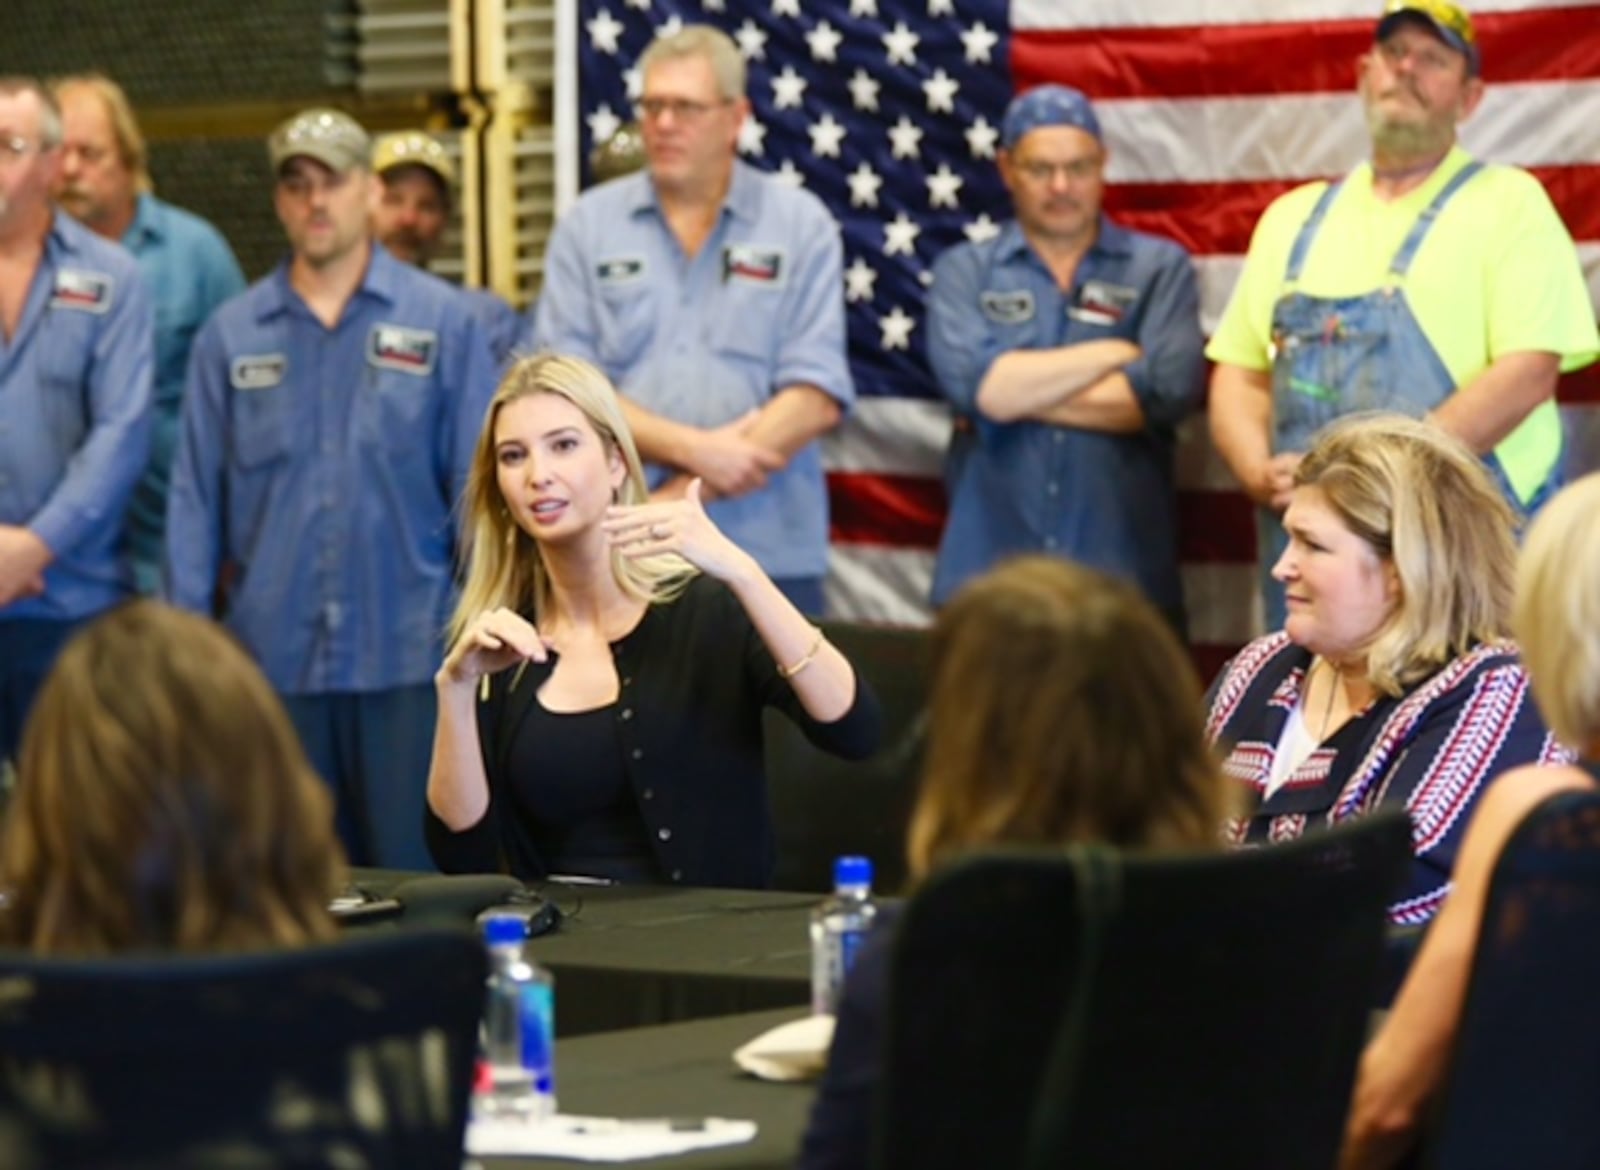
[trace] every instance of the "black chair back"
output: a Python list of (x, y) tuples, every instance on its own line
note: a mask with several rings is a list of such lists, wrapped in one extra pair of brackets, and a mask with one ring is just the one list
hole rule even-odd
[(823, 893), (833, 889), (833, 860), (843, 854), (865, 855), (873, 860), (875, 890), (895, 894), (904, 885), (906, 830), (920, 772), (932, 644), (928, 629), (830, 621), (821, 626), (874, 690), (883, 714), (883, 738), (878, 751), (864, 761), (837, 759), (810, 744), (788, 719), (770, 710), (765, 723), (765, 762), (775, 835), (776, 858), (773, 884), (776, 889)]
[(329, 945), (227, 956), (149, 956), (78, 960), (0, 953), (0, 1164), (11, 1170), (86, 1168), (234, 1168), (390, 1170), (459, 1170), (486, 969), (483, 944), (467, 930), (430, 929), (356, 933)]
[(1425, 1163), (1440, 1170), (1534, 1166), (1542, 1170), (1591, 1170), (1600, 1165), (1600, 1023), (1593, 1002), (1600, 991), (1600, 792), (1573, 792), (1554, 795), (1532, 810), (1507, 841), (1493, 873), (1451, 1068), (1438, 1104), (1437, 1125), (1426, 1144)]
[(1334, 1162), (1382, 949), (1387, 904), (1411, 859), (1409, 824), (1395, 812), (1277, 846), (1235, 853), (1141, 855), (1095, 847), (986, 854), (958, 863), (929, 881), (907, 908), (894, 956), (875, 1163), (885, 1170), (973, 1167), (1228, 1167), (1232, 1170), (1329, 1170)]

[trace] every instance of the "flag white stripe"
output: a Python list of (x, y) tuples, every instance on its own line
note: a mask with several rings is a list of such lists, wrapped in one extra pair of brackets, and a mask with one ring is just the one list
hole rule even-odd
[[(1207, 26), (1337, 20), (1371, 21), (1375, 26), (1380, 5), (1374, 0), (1192, 0), (1188, 3), (1175, 3), (1171, 0), (1117, 0), (1113, 3), (1068, 3), (1064, 0), (1012, 0), (1011, 20), (1014, 31), (1088, 30), (1129, 27), (1146, 28)], [(1492, 13), (1587, 6), (1594, 0), (1474, 0), (1470, 9), (1475, 18)], [(1292, 59), (1296, 47), (1291, 43), (1285, 43), (1286, 61)]]
[(932, 616), (927, 600), (935, 556), (929, 551), (873, 545), (850, 545), (833, 542), (829, 554), (829, 573), (825, 584), (827, 612), (831, 618), (911, 625), (927, 625)]
[(864, 397), (858, 400), (846, 422), (824, 440), (823, 455), (829, 472), (917, 476), (938, 476), (950, 433), (950, 410), (943, 398), (924, 399)]
[[(830, 551), (830, 572), (826, 583), (828, 612), (833, 618), (917, 626), (929, 624), (933, 614), (925, 599), (934, 561), (932, 552), (876, 546), (834, 544)], [(1260, 604), (1253, 565), (1191, 564), (1181, 567), (1190, 627), (1190, 642), (1203, 645), (1239, 646), (1256, 636), (1261, 627)]]
[[(1353, 90), (1348, 93), (1188, 99), (1112, 99), (1096, 104), (1110, 150), (1106, 180), (1111, 183), (1185, 183), (1303, 179), (1344, 173), (1367, 156), (1370, 140), (1359, 99)], [(1503, 84), (1490, 87), (1479, 109), (1462, 128), (1462, 144), (1484, 160), (1527, 167), (1600, 164), (1600, 136), (1591, 132), (1596, 108), (1600, 108), (1600, 79), (1558, 83)]]

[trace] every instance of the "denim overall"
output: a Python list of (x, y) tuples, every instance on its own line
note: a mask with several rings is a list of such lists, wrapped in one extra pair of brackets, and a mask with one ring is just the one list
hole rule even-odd
[[(1278, 300), (1273, 312), (1273, 452), (1304, 452), (1319, 429), (1335, 419), (1361, 411), (1387, 410), (1419, 418), (1445, 400), (1455, 389), (1454, 379), (1413, 315), (1402, 287), (1409, 268), (1426, 235), (1449, 199), (1483, 167), (1473, 161), (1451, 178), (1418, 217), (1393, 258), (1385, 285), (1372, 292), (1355, 297), (1323, 298), (1290, 291)], [(1284, 590), (1270, 575), (1287, 542), (1280, 515), (1267, 507), (1258, 509), (1258, 546), (1266, 629), (1280, 629), (1285, 617)], [(1297, 284), (1313, 240), (1342, 184), (1329, 184), (1293, 243), (1285, 275), (1285, 288)], [(1529, 512), (1555, 489), (1557, 471), (1527, 505), (1517, 498), (1497, 459), (1491, 454), (1484, 459), (1490, 472), (1518, 513)]]

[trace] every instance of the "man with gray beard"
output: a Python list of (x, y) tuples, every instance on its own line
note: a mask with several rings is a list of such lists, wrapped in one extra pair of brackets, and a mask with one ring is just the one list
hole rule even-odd
[(1371, 50), (1358, 61), (1359, 90), (1371, 139), (1371, 157), (1339, 181), (1309, 183), (1276, 199), (1258, 222), (1242, 275), (1206, 353), (1215, 363), (1209, 407), (1212, 436), (1223, 458), (1259, 507), (1258, 540), (1268, 630), (1283, 624), (1285, 587), (1268, 576), (1286, 543), (1281, 521), (1301, 453), (1320, 426), (1355, 410), (1391, 410), (1426, 418), (1478, 451), (1517, 512), (1531, 513), (1559, 486), (1563, 439), (1554, 393), (1558, 375), (1593, 361), (1600, 346), (1593, 311), (1572, 240), (1536, 178), (1515, 167), (1479, 163), (1457, 144), (1457, 128), (1478, 106), (1484, 94), (1479, 47), (1469, 14), (1449, 0), (1387, 0)]

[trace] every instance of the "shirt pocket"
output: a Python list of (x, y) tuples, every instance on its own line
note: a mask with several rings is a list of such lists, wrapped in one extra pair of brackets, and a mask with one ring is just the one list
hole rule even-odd
[(596, 351), (601, 365), (614, 382), (619, 381), (644, 359), (656, 325), (653, 300), (641, 281), (612, 288), (603, 288), (601, 292)]
[(776, 340), (782, 321), (783, 304), (774, 294), (749, 294), (736, 298), (732, 304), (724, 306), (708, 331), (708, 342), (718, 357), (744, 368), (759, 370), (763, 375), (776, 365)]
[(363, 384), (357, 407), (358, 434), (362, 445), (395, 460), (408, 462), (433, 451), (436, 425), (431, 416), (431, 405), (435, 400), (435, 374), (380, 368), (369, 364), (363, 373)]
[(39, 377), (43, 403), (43, 412), (52, 448), (68, 455), (82, 445), (90, 428), (91, 414), (90, 390), (86, 383), (88, 349), (75, 354), (48, 355), (40, 364)]
[(232, 425), (233, 461), (238, 468), (245, 471), (260, 469), (286, 458), (290, 449), (290, 426), (288, 394), (281, 385), (271, 387), (236, 391), (234, 396)]

